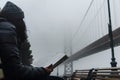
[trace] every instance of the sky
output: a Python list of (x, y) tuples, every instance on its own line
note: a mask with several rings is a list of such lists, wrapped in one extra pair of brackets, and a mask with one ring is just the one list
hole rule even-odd
[[(29, 38), (29, 39), (31, 46), (32, 53), (34, 57), (33, 65), (38, 66), (44, 66), (47, 62), (51, 60), (51, 58), (57, 55), (58, 54), (64, 54), (65, 39), (70, 37), (71, 35), (71, 34), (75, 33), (75, 32), (79, 26), (81, 20), (86, 10), (89, 5), (91, 0), (8, 0), (19, 6), (24, 11), (25, 15), (25, 20), (27, 27), (27, 31)], [(0, 7), (2, 8), (5, 4), (7, 0), (0, 0)]]

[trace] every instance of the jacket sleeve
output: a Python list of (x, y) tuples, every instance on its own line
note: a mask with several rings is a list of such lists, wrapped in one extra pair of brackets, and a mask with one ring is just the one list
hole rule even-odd
[(17, 39), (15, 29), (13, 25), (9, 23), (6, 22), (6, 24), (4, 24), (4, 27), (0, 27), (0, 54), (3, 66), (4, 66), (3, 68), (5, 76), (6, 77), (10, 78), (10, 80), (12, 79), (15, 80), (13, 79), (18, 80), (39, 80), (44, 77), (49, 75), (47, 73), (44, 69), (45, 68), (39, 67), (26, 66), (21, 63), (21, 60), (19, 54), (19, 50), (17, 46)]

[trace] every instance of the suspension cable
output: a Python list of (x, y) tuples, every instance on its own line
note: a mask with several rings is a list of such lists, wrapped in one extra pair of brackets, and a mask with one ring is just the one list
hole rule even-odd
[(72, 38), (72, 41), (78, 32), (81, 26), (87, 15), (94, 1), (95, 0), (92, 0), (90, 3), (90, 4), (82, 20), (78, 28), (74, 34)]

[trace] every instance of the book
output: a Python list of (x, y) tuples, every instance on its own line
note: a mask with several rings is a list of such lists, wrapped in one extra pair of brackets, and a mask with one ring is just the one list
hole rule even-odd
[(65, 60), (69, 58), (67, 57), (69, 56), (65, 55), (64, 56), (60, 58), (57, 62), (53, 64), (53, 68), (57, 67), (59, 65), (65, 61)]
[(66, 60), (68, 59), (68, 56), (62, 53), (59, 53), (57, 54), (50, 59), (47, 63), (46, 66), (50, 65), (51, 63), (54, 69), (55, 68), (61, 64)]

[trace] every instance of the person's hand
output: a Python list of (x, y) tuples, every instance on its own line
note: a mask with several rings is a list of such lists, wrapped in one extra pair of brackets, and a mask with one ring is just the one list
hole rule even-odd
[(53, 65), (52, 64), (48, 66), (44, 69), (48, 72), (46, 73), (50, 74), (53, 70)]

